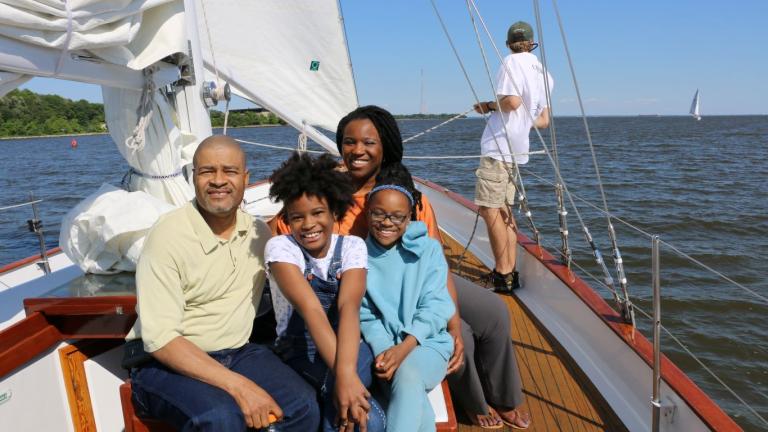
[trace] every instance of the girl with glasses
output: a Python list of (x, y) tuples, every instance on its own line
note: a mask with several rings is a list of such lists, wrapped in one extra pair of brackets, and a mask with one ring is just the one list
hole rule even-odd
[(369, 267), (367, 278), (368, 289), (361, 305), (360, 314), (361, 333), (373, 350), (375, 375), (382, 380), (389, 400), (387, 411), (387, 431), (435, 431), (435, 417), (427, 395), (444, 377), (454, 346), (453, 339), (447, 331), (447, 323), (456, 311), (446, 286), (448, 269), (440, 243), (430, 237), (423, 222), (411, 221), (412, 214), (419, 203), (419, 195), (415, 190), (410, 174), (404, 166), (399, 164), (381, 172), (367, 198), (367, 216), (370, 233), (366, 241)]

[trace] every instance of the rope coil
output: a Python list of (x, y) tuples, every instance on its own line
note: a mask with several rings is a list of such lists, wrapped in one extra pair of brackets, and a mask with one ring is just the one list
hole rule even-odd
[(144, 81), (144, 85), (137, 113), (138, 121), (132, 133), (125, 141), (125, 146), (134, 152), (142, 150), (145, 146), (146, 142), (146, 129), (151, 121), (152, 116), (154, 112), (154, 94), (156, 90), (156, 85), (154, 81), (154, 74), (157, 70), (157, 66), (149, 66), (143, 70)]

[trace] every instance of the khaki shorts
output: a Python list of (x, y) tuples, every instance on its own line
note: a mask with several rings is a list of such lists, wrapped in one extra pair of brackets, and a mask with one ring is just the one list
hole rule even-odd
[(513, 181), (511, 181), (509, 173), (512, 171), (512, 164), (508, 163), (489, 157), (481, 158), (479, 167), (475, 173), (477, 177), (474, 202), (478, 205), (490, 208), (500, 208), (506, 205), (513, 205), (515, 196), (516, 189)]

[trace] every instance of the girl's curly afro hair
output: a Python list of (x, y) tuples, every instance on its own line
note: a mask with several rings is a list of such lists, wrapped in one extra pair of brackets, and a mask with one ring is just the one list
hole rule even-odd
[[(282, 201), (284, 206), (304, 195), (325, 199), (331, 211), (337, 219), (341, 219), (353, 201), (352, 197), (354, 187), (345, 173), (336, 170), (338, 163), (330, 154), (324, 154), (314, 158), (305, 153), (294, 152), (291, 157), (282, 163), (271, 175), (269, 179), (272, 184), (269, 191), (269, 197), (273, 200)], [(286, 218), (286, 211), (281, 214)]]

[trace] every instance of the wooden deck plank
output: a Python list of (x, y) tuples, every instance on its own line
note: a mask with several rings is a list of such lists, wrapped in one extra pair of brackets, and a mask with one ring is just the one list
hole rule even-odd
[[(532, 419), (531, 431), (623, 431), (627, 430), (602, 397), (564, 350), (515, 296), (500, 295), (499, 300), (504, 302), (510, 311), (513, 338), (526, 400), (522, 407), (531, 413)], [(463, 253), (463, 247), (443, 232), (446, 254), (454, 273), (480, 285), (484, 285), (483, 276), (490, 271), (470, 252)], [(459, 423), (459, 432), (479, 432), (484, 430), (471, 424)], [(458, 414), (460, 419), (466, 421), (465, 416)], [(514, 430), (509, 427), (500, 430)]]

